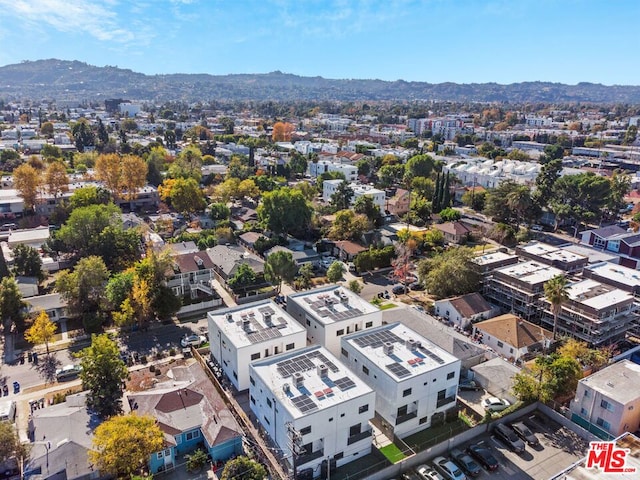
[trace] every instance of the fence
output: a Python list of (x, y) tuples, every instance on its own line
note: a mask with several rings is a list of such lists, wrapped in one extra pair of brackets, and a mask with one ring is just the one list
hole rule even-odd
[(175, 316), (179, 317), (184, 316), (191, 313), (202, 311), (207, 311), (212, 308), (217, 307), (222, 305), (222, 299), (219, 298), (212, 300), (193, 304), (182, 306)]

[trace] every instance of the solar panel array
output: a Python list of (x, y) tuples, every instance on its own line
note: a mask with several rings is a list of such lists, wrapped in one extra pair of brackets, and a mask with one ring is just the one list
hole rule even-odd
[(350, 319), (363, 314), (361, 310), (352, 306), (348, 302), (348, 297), (344, 297), (346, 301), (342, 301), (343, 297), (326, 293), (318, 295), (315, 299), (308, 297), (304, 299), (312, 310), (321, 317), (328, 317), (334, 321), (340, 321)]
[(317, 404), (313, 401), (311, 397), (307, 395), (301, 395), (291, 399), (292, 403), (301, 411), (299, 412), (305, 413), (314, 410), (318, 408)]
[[(297, 372), (303, 372), (311, 370), (321, 363), (326, 365), (332, 373), (336, 373), (340, 369), (323, 354), (317, 350), (316, 350), (309, 353), (297, 356), (280, 362), (276, 364), (277, 372), (283, 377), (288, 377)], [(312, 361), (315, 358), (317, 362)]]
[(428, 357), (436, 362), (441, 365), (445, 363), (445, 360), (444, 360), (440, 357), (431, 351), (421, 346), (420, 351)]
[(369, 347), (376, 348), (381, 347), (384, 343), (388, 342), (395, 343), (402, 343), (402, 340), (397, 335), (390, 331), (386, 330), (381, 331), (372, 333), (365, 335), (360, 336), (354, 339), (354, 341), (358, 346), (362, 348)]
[(272, 338), (276, 338), (282, 336), (280, 331), (276, 328), (268, 327), (270, 328), (266, 328), (258, 329), (255, 331), (250, 332), (246, 335), (249, 341), (253, 344), (265, 341)]
[(348, 377), (343, 377), (336, 380), (334, 380), (334, 384), (342, 391), (345, 391), (356, 386), (355, 382), (350, 378)]
[(412, 373), (401, 364), (397, 362), (395, 362), (388, 365), (386, 365), (386, 368), (399, 378), (403, 378), (410, 375)]

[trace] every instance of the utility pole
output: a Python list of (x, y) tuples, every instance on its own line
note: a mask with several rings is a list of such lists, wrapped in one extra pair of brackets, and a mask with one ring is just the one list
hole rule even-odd
[(305, 453), (305, 450), (301, 443), (302, 441), (302, 436), (299, 431), (297, 431), (291, 422), (287, 422), (286, 426), (287, 430), (288, 440), (288, 447), (292, 453), (293, 480), (297, 480), (297, 460), (299, 456)]

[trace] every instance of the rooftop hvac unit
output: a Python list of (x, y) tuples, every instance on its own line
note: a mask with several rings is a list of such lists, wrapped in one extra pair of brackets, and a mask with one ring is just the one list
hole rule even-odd
[(245, 318), (242, 322), (242, 326), (245, 331), (247, 331), (251, 330), (251, 324), (250, 320), (246, 319)]
[(233, 317), (231, 313), (227, 313), (226, 316), (227, 321), (231, 322), (233, 321)]
[(293, 382), (295, 387), (299, 389), (303, 384), (304, 377), (303, 376), (300, 372), (295, 372), (293, 375)]
[(417, 342), (413, 339), (407, 339), (405, 344), (407, 348), (411, 351), (415, 351), (417, 348)]
[(328, 376), (328, 367), (324, 364), (322, 363), (317, 366), (317, 372), (319, 377), (324, 378)]
[(286, 394), (290, 393), (290, 387), (289, 383), (284, 383), (283, 386), (283, 390)]
[(339, 289), (337, 289), (332, 292), (337, 296), (341, 296), (341, 293)]
[(266, 325), (271, 326), (272, 326), (272, 317), (271, 313), (266, 312), (264, 313), (263, 314), (263, 318)]
[(383, 353), (387, 355), (389, 355), (393, 353), (393, 351), (394, 347), (392, 342), (384, 342), (383, 347)]

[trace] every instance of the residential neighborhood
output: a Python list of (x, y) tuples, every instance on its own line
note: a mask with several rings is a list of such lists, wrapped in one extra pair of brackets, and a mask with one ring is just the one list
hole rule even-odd
[[(391, 108), (383, 103), (273, 112), (238, 104), (157, 104), (130, 98), (83, 102), (0, 100), (0, 211), (2, 351), (0, 378), (0, 433), (10, 447), (0, 458), (0, 474), (19, 479), (90, 479), (139, 476), (162, 478), (229, 478), (234, 468), (255, 469), (259, 478), (346, 479), (438, 478), (450, 464), (460, 472), (500, 478), (552, 478), (581, 464), (592, 441), (638, 441), (640, 393), (634, 387), (640, 355), (638, 232), (640, 224), (636, 109), (561, 108), (438, 103)], [(508, 436), (518, 439), (520, 424), (530, 431), (526, 446), (514, 448)]]

